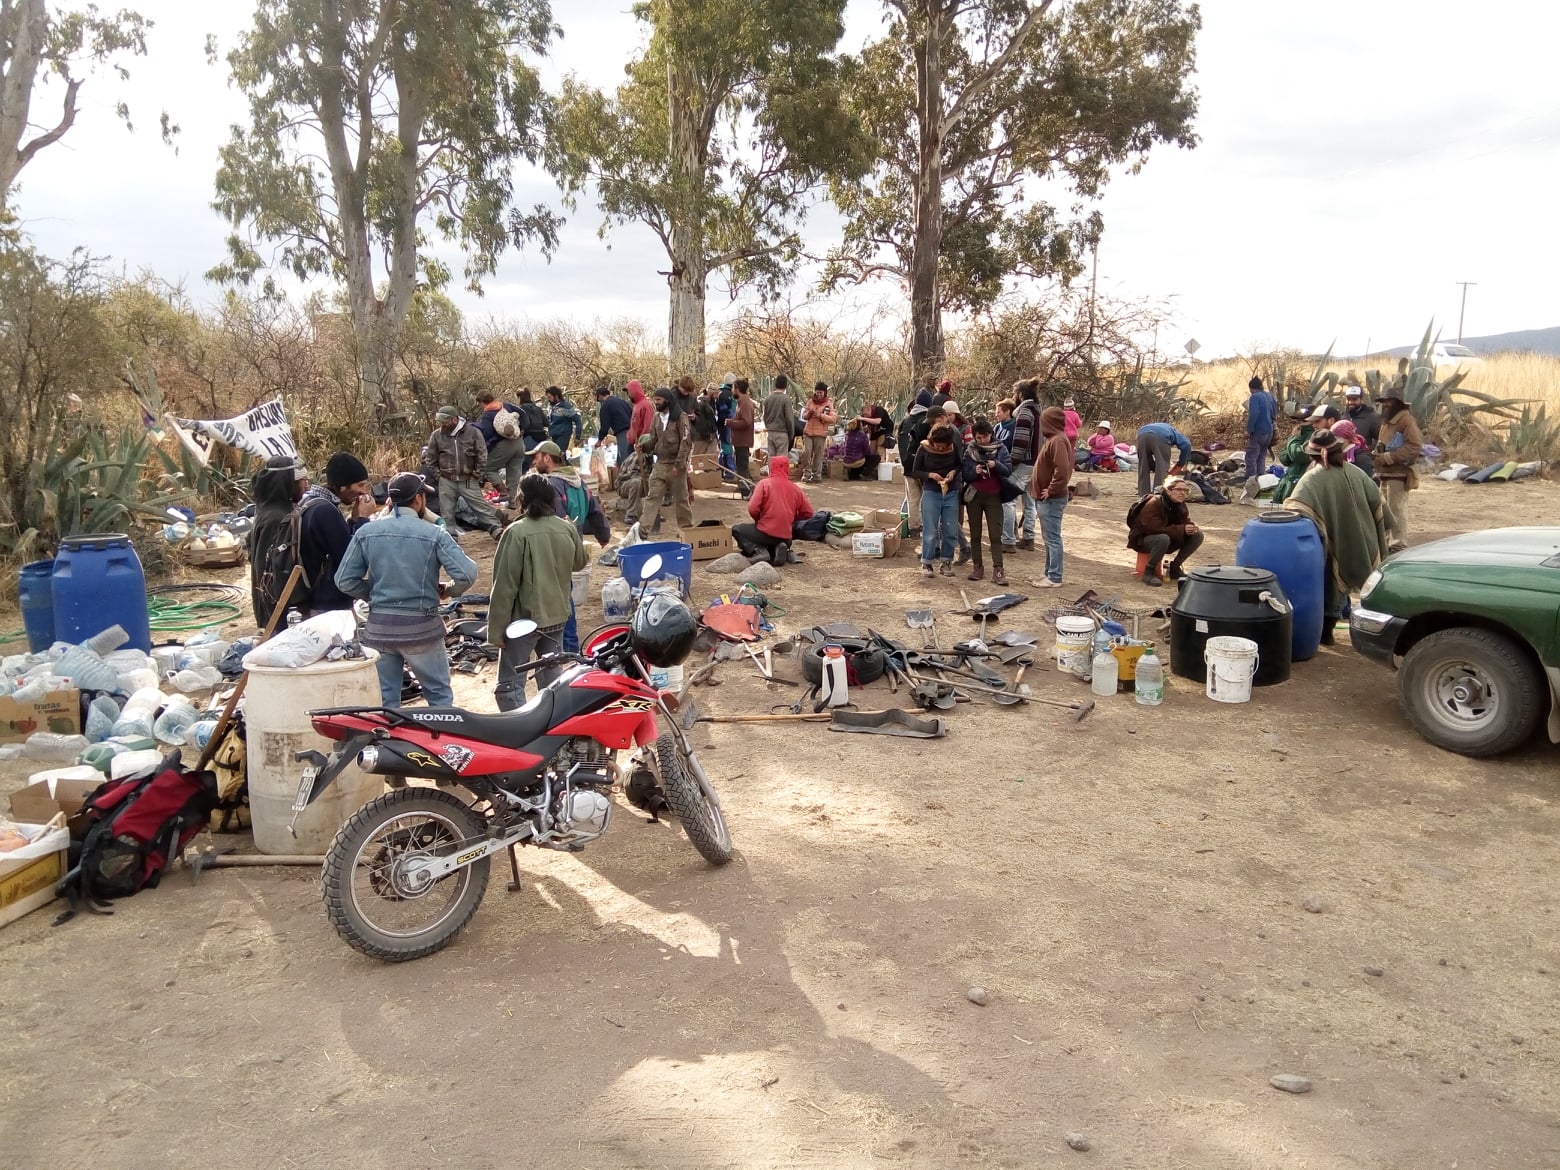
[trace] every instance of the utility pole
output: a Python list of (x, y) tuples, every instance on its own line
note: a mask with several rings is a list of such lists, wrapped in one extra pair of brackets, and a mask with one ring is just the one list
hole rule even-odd
[(1461, 345), (1463, 341), (1463, 326), (1466, 304), (1467, 288), (1478, 282), (1462, 281), (1457, 283), (1462, 287), (1461, 301), (1461, 305), (1459, 313), (1459, 322), (1457, 339), (1457, 343)]

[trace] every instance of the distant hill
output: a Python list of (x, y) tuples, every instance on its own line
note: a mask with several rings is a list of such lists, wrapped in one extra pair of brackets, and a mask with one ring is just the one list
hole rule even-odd
[[(1560, 326), (1549, 328), (1517, 331), (1478, 337), (1465, 337), (1462, 342), (1476, 353), (1481, 355), (1506, 352), (1529, 352), (1560, 357)], [(1417, 344), (1393, 348), (1385, 352), (1395, 357), (1405, 356), (1414, 352), (1418, 348)], [(1441, 341), (1455, 341), (1455, 334), (1442, 331)]]

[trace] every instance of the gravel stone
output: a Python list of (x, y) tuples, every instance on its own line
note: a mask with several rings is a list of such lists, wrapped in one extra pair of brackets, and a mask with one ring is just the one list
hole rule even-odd
[(969, 988), (966, 994), (968, 1000), (978, 1006), (987, 1006), (990, 1001), (990, 995), (987, 989), (979, 985), (974, 985)]
[(1277, 1074), (1270, 1078), (1270, 1085), (1276, 1089), (1287, 1093), (1298, 1094), (1310, 1093), (1314, 1085), (1310, 1078), (1295, 1074)]
[(1093, 1148), (1090, 1140), (1085, 1134), (1078, 1132), (1071, 1132), (1064, 1135), (1064, 1140), (1071, 1149), (1081, 1152), (1085, 1152)]
[(1324, 899), (1318, 895), (1313, 894), (1306, 897), (1301, 904), (1303, 909), (1307, 912), (1315, 914), (1319, 914), (1324, 912), (1329, 909), (1328, 905)]
[(1362, 969), (1366, 975), (1374, 977), (1380, 977), (1384, 976), (1384, 968), (1377, 966), (1366, 966)]
[(718, 575), (731, 575), (740, 573), (749, 567), (750, 563), (747, 558), (737, 552), (732, 552), (708, 563), (704, 568), (706, 572)]
[(738, 572), (738, 579), (760, 588), (781, 584), (782, 578), (780, 572), (769, 563), (761, 561)]

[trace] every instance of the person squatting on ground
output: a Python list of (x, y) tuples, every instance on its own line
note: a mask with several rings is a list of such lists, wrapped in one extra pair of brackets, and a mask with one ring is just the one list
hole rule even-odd
[(1035, 500), (1046, 552), (1045, 577), (1031, 582), (1037, 588), (1055, 588), (1063, 583), (1064, 554), (1062, 536), (1063, 513), (1069, 499), (1068, 488), (1076, 463), (1074, 447), (1065, 432), (1065, 412), (1060, 407), (1048, 407), (1040, 414), (1040, 432), (1044, 441), (1039, 451), (1030, 483), (1030, 493)]
[(814, 508), (804, 491), (789, 479), (789, 459), (783, 455), (770, 458), (766, 476), (758, 481), (748, 502), (748, 511), (754, 522), (735, 525), (732, 529), (732, 536), (742, 554), (751, 559), (765, 554), (776, 568), (790, 561), (794, 524), (814, 516)]
[(690, 420), (678, 410), (675, 392), (663, 386), (654, 392), (655, 419), (651, 432), (655, 462), (648, 481), (648, 512), (645, 518), (648, 532), (659, 531), (662, 507), (669, 492), (679, 529), (693, 528), (694, 518), (689, 501), (688, 472), (692, 441)]
[(826, 382), (820, 381), (815, 384), (812, 396), (803, 407), (800, 416), (804, 426), (803, 481), (809, 483), (816, 483), (821, 478), (824, 455), (830, 431), (838, 416), (828, 392), (829, 388)]
[(1086, 463), (1089, 470), (1115, 471), (1116, 467), (1115, 441), (1110, 420), (1099, 420), (1094, 433), (1087, 439), (1087, 448), (1089, 452)]
[[(1190, 482), (1179, 476), (1168, 476), (1161, 488), (1143, 499), (1140, 507), (1135, 506), (1130, 515), (1127, 547), (1149, 557), (1142, 576), (1143, 584), (1160, 588), (1166, 575), (1175, 581), (1184, 576), (1183, 564), (1203, 543), (1205, 534), (1191, 521), (1187, 501), (1191, 488)], [(1176, 554), (1167, 571), (1163, 567), (1163, 559), (1170, 551)]]
[(796, 422), (795, 405), (789, 390), (789, 383), (785, 374), (775, 376), (772, 392), (764, 399), (762, 414), (766, 435), (766, 449), (769, 457), (788, 456), (794, 441)]
[(1389, 551), (1396, 552), (1408, 547), (1408, 492), (1417, 489), (1418, 483), (1413, 466), (1422, 452), (1423, 438), (1419, 426), (1401, 396), (1401, 391), (1394, 388), (1382, 393), (1376, 401), (1381, 408), (1381, 431), (1375, 449), (1375, 468), (1386, 498)]
[[(1141, 427), (1137, 433), (1138, 495), (1142, 497), (1157, 489), (1176, 464), (1184, 464), (1190, 457), (1192, 446), (1190, 439), (1168, 423), (1152, 422)], [(1173, 447), (1179, 455), (1179, 459), (1172, 459), (1171, 452)]]
[[(443, 598), (465, 594), (478, 578), (477, 564), (459, 548), (446, 528), (425, 521), (427, 485), (417, 473), (403, 472), (388, 482), (389, 513), (356, 531), (334, 579), (342, 593), (369, 602), (369, 615), (362, 634), (362, 643), (380, 653), (376, 664), (383, 707), (400, 707), (404, 669), (409, 669), (422, 687), (424, 700), (433, 707), (453, 705), (449, 662), (445, 647), (445, 625), (438, 611)], [(451, 577), (448, 587), (439, 582), (441, 568)]]
[(504, 472), (504, 489), (511, 506), (515, 501), (519, 477), (523, 474), (526, 452), (522, 434), (522, 417), (518, 407), (501, 402), (490, 390), (482, 389), (474, 397), (481, 408), (477, 416), (471, 423), (481, 434), (487, 447), (487, 469), (498, 468)]
[(452, 527), (455, 523), (457, 499), (465, 502), (495, 541), (502, 532), (502, 519), (482, 494), (488, 451), (482, 432), (462, 418), (454, 405), (444, 405), (436, 413), (437, 428), (431, 434), (425, 449), (425, 463), (420, 473), (425, 477), (437, 475), (440, 512)]
[(981, 545), (983, 529), (989, 538), (993, 569), (992, 582), (997, 585), (1007, 585), (1001, 536), (1004, 503), (1020, 494), (1016, 486), (1010, 483), (1011, 458), (1005, 447), (995, 439), (993, 425), (984, 418), (977, 418), (972, 427), (972, 443), (965, 449), (962, 462), (964, 503), (970, 526), (970, 539), (974, 564), (968, 580), (981, 581), (985, 574)]
[(842, 462), (847, 471), (846, 480), (872, 480), (876, 478), (876, 472), (880, 459), (872, 444), (871, 438), (858, 417), (848, 421), (843, 445)]
[(1323, 645), (1334, 644), (1334, 625), (1341, 617), (1352, 593), (1359, 590), (1389, 552), (1383, 495), (1371, 478), (1347, 460), (1344, 441), (1326, 430), (1314, 435), (1307, 449), (1313, 465), (1303, 474), (1286, 506), (1304, 514), (1317, 525), (1325, 550)]
[(1259, 477), (1266, 471), (1268, 453), (1276, 436), (1277, 403), (1272, 394), (1265, 390), (1260, 376), (1253, 376), (1248, 384), (1249, 393), (1246, 414), (1246, 446), (1244, 458), (1244, 471), (1245, 477), (1241, 502), (1255, 505), (1260, 491)]
[[(571, 574), (586, 568), (590, 562), (576, 526), (557, 515), (555, 487), (543, 476), (532, 474), (521, 480), (522, 518), (509, 526), (495, 551), (488, 623), (488, 642), (501, 648), (495, 697), (499, 711), (511, 711), (525, 705), (528, 675), (519, 668), (534, 658), (561, 650), (563, 629), (571, 613)], [(507, 636), (508, 625), (523, 618), (534, 622), (538, 628), (528, 635), (512, 639)], [(543, 688), (561, 673), (560, 666), (536, 670), (538, 688)]]
[(617, 491), (619, 499), (618, 509), (624, 513), (627, 524), (631, 525), (640, 521), (653, 460), (653, 437), (649, 434), (640, 437), (637, 443), (617, 469)]
[(959, 528), (959, 506), (962, 487), (961, 455), (957, 449), (956, 436), (951, 426), (939, 421), (920, 445), (914, 457), (914, 476), (921, 484), (920, 498), (922, 533), (921, 565), (924, 577), (934, 575), (934, 562), (938, 562), (936, 571), (946, 576), (953, 576), (953, 560)]

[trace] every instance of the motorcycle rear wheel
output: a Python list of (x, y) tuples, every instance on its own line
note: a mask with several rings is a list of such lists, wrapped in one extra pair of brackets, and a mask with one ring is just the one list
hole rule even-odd
[[(469, 922), (486, 892), (491, 860), (487, 856), (419, 889), (399, 869), (404, 862), (433, 849), (485, 835), (485, 820), (453, 795), (425, 787), (403, 787), (381, 795), (354, 814), (338, 832), (327, 855), (322, 874), (322, 892), (329, 920), (345, 943), (367, 956), (391, 962), (420, 958), (446, 947)], [(410, 910), (411, 922), (398, 922), (400, 910)]]
[(685, 765), (675, 737), (669, 731), (660, 735), (657, 742), (657, 752), (661, 783), (669, 806), (680, 822), (691, 844), (712, 865), (722, 865), (730, 861), (733, 855), (732, 841), (721, 811), (707, 800), (699, 783)]

